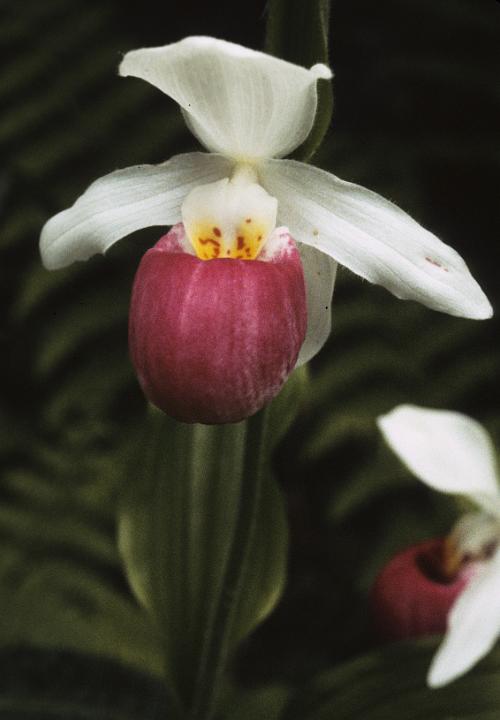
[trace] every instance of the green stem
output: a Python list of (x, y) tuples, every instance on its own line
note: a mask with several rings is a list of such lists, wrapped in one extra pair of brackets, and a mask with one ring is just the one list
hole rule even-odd
[(245, 443), (244, 462), (235, 528), (221, 584), (221, 591), (213, 615), (213, 620), (202, 649), (195, 696), (189, 717), (192, 720), (209, 720), (213, 717), (223, 674), (227, 665), (235, 615), (239, 601), (243, 582), (247, 568), (259, 510), (264, 473), (263, 469), (265, 456), (265, 428), (268, 411), (264, 410), (247, 420)]

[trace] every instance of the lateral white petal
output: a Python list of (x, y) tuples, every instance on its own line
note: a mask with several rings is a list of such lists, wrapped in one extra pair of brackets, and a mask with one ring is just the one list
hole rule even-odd
[(266, 54), (228, 42), (208, 37), (188, 37), (178, 42), (162, 47), (135, 50), (126, 54), (119, 68), (120, 75), (138, 77), (152, 84), (174, 99), (182, 108), (191, 130), (209, 150), (222, 153), (237, 160), (243, 160), (286, 155), (305, 140), (311, 129), (316, 111), (317, 99), (316, 83), (319, 78), (331, 78), (331, 71), (324, 65), (315, 65), (309, 70)]
[(195, 186), (218, 180), (231, 173), (231, 162), (221, 156), (203, 153), (188, 153), (174, 157), (159, 165), (141, 165), (115, 171), (95, 181), (71, 207), (49, 219), (42, 229), (40, 248), (43, 263), (47, 269), (61, 268), (77, 260), (86, 260), (94, 254), (104, 252), (119, 239), (139, 229), (159, 225), (172, 225), (181, 220), (181, 206), (186, 196)]
[(430, 307), (453, 315), (477, 319), (489, 318), (492, 313), (491, 305), (459, 255), (451, 248), (423, 228), (395, 205), (369, 190), (341, 180), (323, 170), (291, 160), (270, 160), (260, 170), (261, 183), (279, 202), (279, 222), (287, 225), (295, 239), (319, 249), (367, 280), (383, 286), (399, 298), (416, 300)]
[(432, 662), (428, 677), (428, 684), (432, 687), (442, 686), (467, 672), (474, 664), (488, 653), (496, 641), (500, 632), (500, 550), (497, 550), (492, 559), (469, 584), (456, 600), (448, 617), (448, 630), (442, 644)]
[(489, 498), (492, 504), (499, 503), (499, 494), (495, 453), (490, 436), (478, 422), (467, 416), (456, 412), (424, 408), (410, 405), (400, 405), (387, 414), (378, 418), (377, 423), (386, 441), (407, 467), (420, 479), (434, 489), (448, 493), (467, 494), (475, 500), (479, 496)]
[(299, 245), (299, 249), (303, 266), (306, 287), (307, 309), (307, 327), (306, 336), (298, 357), (297, 366), (304, 364), (317, 354), (328, 338), (331, 330), (331, 303), (338, 264), (329, 256), (307, 245)]

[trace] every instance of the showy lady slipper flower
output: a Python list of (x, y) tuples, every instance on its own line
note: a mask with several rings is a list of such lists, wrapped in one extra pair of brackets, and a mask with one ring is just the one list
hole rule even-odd
[[(191, 130), (208, 151), (177, 155), (159, 166), (141, 165), (114, 172), (93, 183), (71, 208), (50, 219), (42, 231), (41, 252), (46, 268), (55, 269), (104, 251), (121, 238), (143, 227), (184, 224), (146, 255), (138, 273), (131, 308), (131, 352), (143, 388), (150, 399), (169, 413), (187, 421), (226, 422), (252, 414), (275, 394), (297, 362), (304, 363), (319, 351), (330, 331), (330, 305), (338, 261), (367, 280), (384, 286), (399, 298), (419, 300), (429, 307), (455, 315), (479, 319), (491, 316), (491, 306), (459, 255), (389, 202), (371, 192), (304, 163), (281, 159), (305, 141), (313, 125), (317, 103), (317, 81), (331, 78), (331, 70), (321, 63), (307, 69), (256, 51), (209, 37), (192, 37), (164, 47), (127, 52), (120, 66), (120, 75), (142, 78), (177, 101)], [(301, 264), (307, 297), (298, 275)]]
[(479, 423), (460, 413), (428, 409), (403, 404), (378, 420), (379, 426), (388, 444), (414, 474), (432, 488), (443, 492), (463, 495), (480, 508), (479, 512), (468, 513), (460, 519), (442, 545), (441, 571), (451, 583), (447, 590), (428, 587), (418, 599), (418, 581), (411, 591), (411, 602), (426, 605), (428, 616), (432, 611), (433, 602), (436, 613), (443, 613), (442, 596), (447, 595), (447, 602), (451, 600), (451, 609), (447, 616), (447, 631), (443, 642), (434, 659), (429, 672), (428, 681), (432, 687), (439, 687), (462, 675), (490, 650), (500, 634), (500, 489), (495, 452), (490, 436)]
[(430, 635), (444, 634), (449, 611), (457, 597), (464, 588), (474, 569), (473, 565), (467, 563), (458, 567), (451, 567), (450, 546), (446, 539), (437, 538), (424, 541), (405, 549), (389, 560), (377, 576), (370, 594), (370, 607), (374, 632), (380, 641), (387, 642)]

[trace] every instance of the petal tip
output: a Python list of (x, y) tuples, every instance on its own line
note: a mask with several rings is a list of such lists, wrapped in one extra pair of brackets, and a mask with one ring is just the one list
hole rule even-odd
[(133, 54), (136, 51), (130, 51), (123, 55), (123, 56), (118, 67), (118, 75), (122, 77), (128, 77), (130, 74), (130, 70), (128, 66), (129, 64), (129, 56)]
[(489, 301), (485, 295), (483, 304), (478, 308), (477, 316), (472, 319), (484, 320), (491, 319), (494, 314), (494, 309)]
[(384, 438), (388, 439), (392, 424), (395, 418), (401, 410), (409, 406), (403, 405), (399, 405), (394, 408), (388, 412), (377, 416), (375, 421), (378, 428), (381, 432)]
[(52, 223), (57, 215), (50, 218), (46, 222), (42, 228), (39, 243), (39, 251), (42, 264), (45, 269), (50, 271), (59, 269), (62, 265), (57, 260), (57, 258), (52, 251), (53, 238), (51, 233)]
[(476, 280), (468, 273), (468, 284), (464, 290), (463, 295), (463, 304), (460, 312), (451, 313), (467, 319), (478, 320), (484, 320), (489, 319), (494, 315), (494, 310), (488, 298)]
[(323, 79), (328, 80), (333, 77), (333, 73), (331, 69), (326, 65), (322, 63), (317, 63), (310, 68), (310, 72), (318, 79)]
[(463, 675), (466, 669), (459, 669), (457, 666), (453, 667), (454, 663), (450, 662), (450, 658), (445, 659), (443, 655), (442, 646), (437, 652), (431, 663), (426, 679), (428, 687), (432, 689), (439, 689)]
[(436, 673), (434, 669), (431, 669), (427, 676), (427, 684), (429, 688), (434, 689), (438, 689), (442, 687), (451, 680), (451, 678), (447, 678), (440, 673)]

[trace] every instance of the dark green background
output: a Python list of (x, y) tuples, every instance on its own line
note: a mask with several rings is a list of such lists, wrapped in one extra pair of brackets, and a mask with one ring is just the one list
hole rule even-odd
[[(2, 402), (0, 410), (2, 474), (0, 489), (0, 647), (32, 646), (98, 652), (147, 671), (157, 669), (154, 633), (129, 594), (114, 547), (115, 501), (126, 478), (126, 449), (144, 422), (145, 405), (127, 359), (127, 309), (133, 273), (142, 254), (160, 235), (154, 228), (121, 241), (107, 255), (53, 274), (41, 268), (37, 248), (40, 228), (48, 217), (71, 204), (93, 179), (116, 168), (142, 162), (161, 162), (177, 152), (197, 148), (173, 102), (140, 81), (118, 78), (115, 71), (122, 53), (135, 47), (164, 44), (192, 34), (207, 34), (262, 48), (265, 28), (265, 2), (135, 2), (67, 0), (0, 1), (0, 267)], [(285, 597), (273, 615), (244, 646), (234, 667), (243, 683), (299, 681), (373, 646), (367, 624), (367, 591), (377, 568), (398, 548), (430, 535), (445, 533), (457, 512), (451, 501), (429, 492), (408, 476), (381, 443), (372, 419), (402, 401), (466, 411), (487, 425), (500, 448), (499, 320), (476, 322), (446, 317), (411, 303), (403, 303), (341, 269), (334, 300), (334, 330), (326, 347), (312, 364), (312, 385), (306, 405), (276, 454), (276, 474), (287, 495), (291, 527), (290, 577)], [(334, 72), (334, 121), (316, 162), (339, 176), (370, 187), (393, 200), (461, 253), (495, 307), (499, 307), (499, 59), (500, 3), (489, 0), (335, 0), (331, 20), (331, 62)]]

